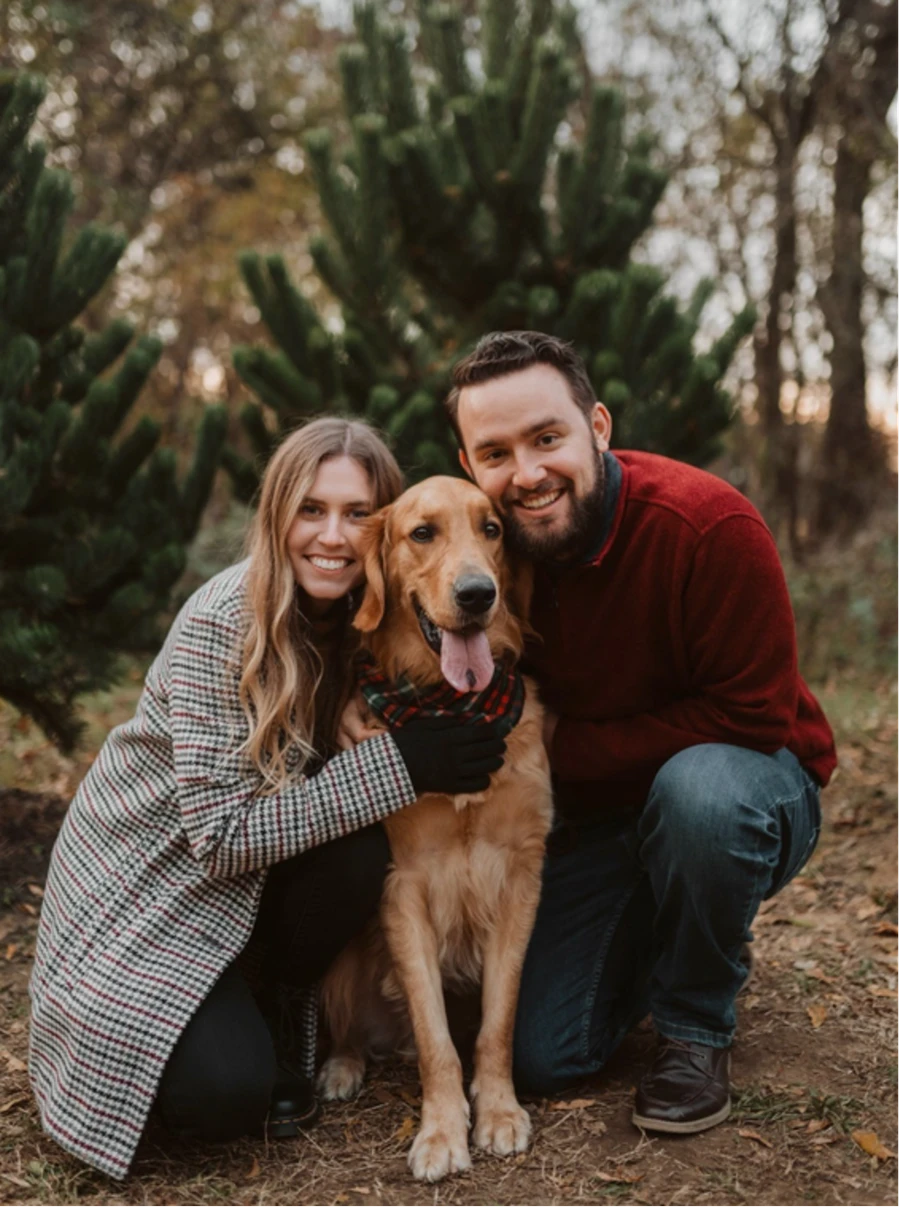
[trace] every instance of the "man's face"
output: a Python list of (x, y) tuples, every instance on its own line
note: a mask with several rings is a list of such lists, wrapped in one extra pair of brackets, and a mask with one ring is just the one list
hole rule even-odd
[(604, 405), (597, 403), (588, 417), (574, 401), (566, 378), (552, 366), (541, 364), (462, 389), (456, 418), (464, 446), (460, 454), (461, 465), (491, 499), (505, 520), (508, 537), (517, 549), (537, 560), (577, 557), (596, 535), (595, 527), (602, 512), (602, 452), (608, 449), (612, 421)]

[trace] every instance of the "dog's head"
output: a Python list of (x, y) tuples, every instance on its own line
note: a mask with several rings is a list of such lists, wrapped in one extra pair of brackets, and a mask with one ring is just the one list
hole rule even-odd
[(502, 524), (486, 495), (470, 482), (440, 475), (416, 484), (368, 521), (365, 541), (366, 591), (354, 622), (357, 628), (370, 635), (367, 642), (386, 673), (394, 679), (402, 672), (415, 683), (433, 682), (440, 674), (459, 691), (484, 690), (493, 674), (494, 662), (504, 654), (521, 655), (523, 629), (530, 601), (531, 569), (527, 563), (515, 564), (504, 550)]

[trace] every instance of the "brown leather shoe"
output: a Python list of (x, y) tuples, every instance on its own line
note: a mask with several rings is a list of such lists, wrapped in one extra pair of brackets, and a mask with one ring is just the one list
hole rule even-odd
[(729, 1087), (730, 1054), (728, 1049), (719, 1049), (703, 1044), (662, 1037), (653, 1065), (641, 1081), (636, 1096), (633, 1121), (638, 1127), (648, 1130), (687, 1134), (701, 1131), (714, 1126), (728, 1117), (731, 1107)]

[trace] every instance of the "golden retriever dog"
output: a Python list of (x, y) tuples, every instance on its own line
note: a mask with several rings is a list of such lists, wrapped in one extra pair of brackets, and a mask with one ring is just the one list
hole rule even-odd
[[(482, 982), (482, 1011), (470, 1091), (475, 1113), (473, 1143), (499, 1156), (526, 1150), (531, 1121), (517, 1101), (512, 1082), (512, 1039), (521, 971), (538, 903), (544, 850), (552, 812), (549, 768), (542, 740), (542, 712), (533, 683), (525, 679), (522, 715), (508, 735), (505, 759), (486, 792), (467, 796), (425, 795), (384, 821), (393, 855), (377, 922), (348, 946), (328, 972), (323, 991), (324, 1011), (333, 1046), (318, 1079), (324, 1099), (350, 1099), (361, 1087), (368, 1052), (401, 1050), (413, 1035), (422, 1085), (421, 1125), (408, 1157), (413, 1176), (432, 1182), (470, 1166), (468, 1139), (470, 1111), (463, 1087), (461, 1063), (449, 1032), (442, 985), (469, 986)], [(526, 615), (531, 574), (514, 574), (502, 548), (502, 525), (486, 496), (470, 483), (450, 477), (433, 477), (415, 486), (370, 520), (366, 560), (368, 586), (355, 621), (375, 662), (391, 682), (402, 678), (424, 690), (445, 680), (458, 692), (480, 693), (522, 650), (522, 619)]]

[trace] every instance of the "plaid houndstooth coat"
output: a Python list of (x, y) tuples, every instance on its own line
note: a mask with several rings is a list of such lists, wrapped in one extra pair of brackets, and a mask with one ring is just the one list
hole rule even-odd
[(32, 1007), (29, 1071), (45, 1130), (64, 1148), (115, 1178), (126, 1176), (168, 1057), (192, 1014), (249, 938), (269, 865), (379, 820), (416, 799), (403, 762), (389, 735), (374, 738), (328, 762), (321, 772), (275, 795), (256, 796), (257, 782), (233, 752), (247, 733), (238, 701), (238, 650), (244, 605), (246, 562), (217, 575), (186, 602), (150, 670), (134, 718), (112, 731), (68, 810), (51, 858), (30, 988)]

